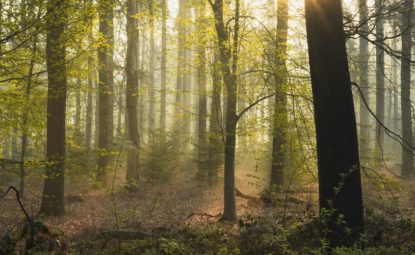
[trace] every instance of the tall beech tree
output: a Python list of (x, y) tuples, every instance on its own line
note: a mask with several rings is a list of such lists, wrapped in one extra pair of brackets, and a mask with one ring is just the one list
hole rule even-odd
[(271, 185), (279, 186), (283, 184), (283, 174), (285, 162), (287, 155), (287, 125), (288, 121), (286, 89), (287, 83), (287, 72), (286, 68), (287, 50), (288, 26), (288, 0), (277, 0), (278, 7), (277, 12), (277, 31), (275, 43), (275, 57), (272, 58), (274, 61), (273, 75), (275, 87), (274, 106), (272, 141), (273, 145), (272, 152)]
[(139, 24), (138, 20), (139, 4), (137, 0), (128, 0), (127, 17), (127, 42), (126, 65), (126, 79), (127, 83), (126, 88), (126, 104), (128, 137), (131, 143), (128, 150), (127, 167), (127, 182), (138, 182), (139, 178), (139, 144), (138, 113), (137, 105), (138, 107), (139, 69)]
[(66, 44), (64, 36), (67, 16), (66, 11), (66, 2), (58, 0), (49, 0), (47, 3), (47, 15), (46, 24), (47, 28), (46, 49), (46, 54), (48, 81), (47, 112), (47, 134), (46, 157), (48, 163), (46, 165), (46, 175), (45, 179), (40, 212), (45, 215), (60, 215), (64, 213), (64, 194), (65, 142), (66, 130), (65, 126), (66, 108), (67, 84), (66, 57)]
[(99, 113), (98, 134), (98, 166), (97, 179), (102, 182), (105, 180), (105, 176), (109, 166), (111, 157), (113, 134), (113, 91), (114, 79), (113, 72), (114, 66), (113, 59), (114, 51), (113, 47), (114, 43), (114, 26), (113, 22), (114, 16), (114, 2), (109, 0), (100, 0), (99, 5), (99, 31), (102, 37), (103, 41), (98, 50), (98, 54), (99, 82), (98, 86), (99, 90), (99, 100), (98, 109)]
[(363, 223), (363, 212), (359, 157), (355, 116), (348, 63), (345, 42), (345, 35), (343, 27), (343, 20), (342, 5), (340, 0), (305, 0), (305, 9), (306, 25), (314, 109), (317, 143), (320, 219), (323, 234), (331, 247), (352, 245), (358, 238), (362, 231)]

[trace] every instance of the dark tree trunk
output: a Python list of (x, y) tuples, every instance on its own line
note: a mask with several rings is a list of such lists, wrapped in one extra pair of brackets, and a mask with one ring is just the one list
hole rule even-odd
[(113, 40), (114, 34), (113, 19), (114, 15), (113, 8), (113, 1), (105, 0), (101, 0), (100, 4), (99, 23), (99, 29), (105, 43), (99, 47), (99, 123), (98, 146), (99, 151), (98, 164), (97, 180), (103, 183), (111, 160), (113, 133), (113, 86), (114, 82), (113, 73)]
[(67, 84), (65, 44), (64, 32), (66, 19), (65, 8), (65, 2), (57, 0), (50, 0), (47, 5), (48, 9), (47, 28), (46, 57), (47, 62), (48, 84), (47, 111), (47, 141), (46, 156), (48, 163), (46, 166), (46, 178), (45, 180), (40, 213), (47, 215), (60, 215), (64, 213), (64, 189), (65, 133), (65, 121)]
[(127, 182), (138, 182), (139, 178), (139, 140), (138, 117), (138, 112), (137, 108), (138, 100), (139, 76), (139, 59), (138, 61), (139, 53), (139, 26), (137, 17), (138, 9), (138, 0), (128, 0), (127, 23), (127, 40), (126, 73), (127, 77), (126, 96), (126, 107), (128, 118), (128, 135), (131, 145), (128, 151), (127, 168)]
[(276, 52), (275, 50), (276, 56), (271, 59), (275, 60), (273, 71), (275, 83), (275, 96), (274, 107), (273, 130), (272, 166), (271, 171), (271, 185), (279, 186), (283, 184), (284, 170), (287, 151), (287, 130), (288, 126), (287, 105), (287, 98), (286, 94), (287, 78), (286, 62), (287, 56), (288, 18), (288, 0), (278, 0), (277, 19)]
[[(382, 8), (384, 8), (383, 0), (375, 0), (375, 12), (378, 13), (376, 20), (376, 37), (378, 44), (376, 47), (376, 115), (380, 122), (385, 123), (384, 113), (385, 91), (385, 75), (384, 52), (382, 42), (383, 44), (384, 30), (384, 22), (382, 14)], [(377, 158), (376, 162), (381, 162), (382, 155), (384, 140), (384, 130), (381, 126), (379, 122), (376, 122), (376, 130), (375, 153)]]
[(402, 168), (401, 173), (402, 177), (407, 177), (414, 174), (414, 162), (412, 150), (413, 146), (412, 122), (411, 99), (411, 54), (412, 42), (411, 37), (412, 27), (411, 20), (412, 16), (413, 0), (405, 0), (402, 9), (402, 25), (401, 29), (402, 35), (401, 43), (402, 41), (401, 80), (401, 101), (402, 123), (402, 135), (403, 139), (402, 156)]
[[(363, 211), (356, 123), (346, 50), (341, 1), (325, 0), (316, 1), (305, 0), (305, 13), (310, 66), (314, 104), (317, 144), (319, 187), (320, 211), (320, 221), (323, 234), (331, 247), (353, 244), (358, 238), (363, 228)], [(344, 224), (337, 224), (340, 216), (344, 220)]]
[(223, 0), (216, 0), (212, 7), (215, 20), (215, 26), (218, 38), (222, 74), (227, 93), (226, 108), (225, 151), (224, 149), (225, 154), (224, 193), (224, 206), (223, 219), (230, 220), (236, 220), (235, 183), (235, 152), (236, 148), (237, 106), (237, 79), (235, 73), (237, 66), (237, 52), (239, 33), (239, 1), (237, 0), (236, 2), (234, 26), (234, 40), (233, 45), (234, 49), (232, 53), (228, 45), (229, 38), (229, 34), (225, 25), (223, 7)]

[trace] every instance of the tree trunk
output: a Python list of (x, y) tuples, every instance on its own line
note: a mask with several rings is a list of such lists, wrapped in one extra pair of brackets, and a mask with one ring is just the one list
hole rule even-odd
[(359, 85), (362, 93), (360, 100), (360, 149), (361, 159), (366, 160), (368, 159), (369, 152), (370, 146), (370, 115), (369, 111), (366, 106), (365, 101), (369, 104), (370, 100), (369, 93), (368, 61), (369, 59), (368, 42), (365, 36), (369, 36), (369, 28), (366, 20), (368, 15), (367, 4), (367, 0), (359, 0), (359, 22), (361, 25), (361, 32), (364, 36), (359, 37)]
[(210, 117), (209, 128), (210, 128), (209, 133), (209, 182), (212, 183), (216, 182), (218, 178), (218, 169), (222, 162), (223, 164), (223, 155), (222, 132), (222, 121), (221, 98), (222, 85), (221, 66), (219, 52), (215, 49), (213, 65), (212, 70), (212, 78), (213, 86)]
[(139, 27), (137, 15), (138, 11), (138, 4), (137, 0), (128, 0), (127, 23), (127, 40), (126, 73), (127, 77), (126, 96), (126, 107), (128, 118), (128, 136), (132, 146), (128, 149), (127, 170), (127, 182), (138, 182), (139, 178), (139, 140), (138, 117), (138, 113), (137, 106), (138, 102), (139, 74), (139, 59), (138, 61), (139, 53)]
[(150, 43), (149, 76), (149, 86), (150, 84), (149, 93), (149, 110), (148, 114), (149, 128), (148, 133), (149, 131), (150, 140), (153, 144), (154, 141), (155, 127), (155, 117), (156, 113), (155, 108), (155, 93), (156, 89), (155, 78), (155, 60), (156, 54), (155, 33), (154, 10), (154, 0), (151, 0), (150, 3)]
[(75, 127), (74, 134), (74, 140), (76, 144), (80, 144), (81, 140), (81, 95), (81, 88), (82, 84), (80, 79), (77, 79), (77, 86), (75, 94), (75, 114), (74, 129)]
[(206, 16), (206, 8), (204, 1), (201, 1), (197, 7), (197, 12), (196, 29), (198, 34), (197, 49), (197, 57), (196, 61), (198, 66), (197, 67), (198, 97), (199, 95), (198, 106), (198, 167), (200, 175), (204, 178), (208, 177), (208, 173), (203, 170), (207, 160), (206, 157), (207, 156), (206, 149), (208, 145), (207, 138), (207, 81), (206, 58), (206, 35), (205, 37), (206, 26), (205, 22)]
[[(385, 123), (384, 113), (385, 91), (385, 83), (384, 79), (385, 75), (384, 52), (383, 48), (384, 26), (383, 16), (382, 8), (384, 8), (383, 4), (383, 0), (375, 0), (375, 12), (378, 13), (376, 20), (376, 37), (378, 44), (376, 47), (376, 113), (377, 117), (381, 123)], [(377, 120), (376, 125), (376, 129), (375, 154), (377, 159), (376, 162), (381, 162), (382, 154), (384, 142), (384, 131), (379, 122)]]
[(85, 137), (85, 147), (88, 152), (91, 148), (92, 130), (93, 114), (93, 101), (94, 79), (94, 74), (95, 74), (93, 65), (93, 61), (92, 57), (88, 57), (88, 86), (87, 99), (86, 116)]
[(411, 37), (412, 27), (411, 20), (412, 16), (413, 0), (405, 0), (403, 4), (402, 23), (401, 31), (402, 35), (402, 41), (401, 80), (401, 102), (402, 124), (402, 136), (403, 140), (402, 153), (402, 168), (401, 173), (402, 177), (408, 177), (414, 174), (414, 163), (412, 151), (413, 145), (411, 100), (411, 67), (410, 63), (411, 59), (411, 54), (412, 42)]
[(47, 141), (46, 158), (48, 162), (46, 165), (46, 178), (45, 180), (40, 213), (47, 215), (60, 215), (64, 213), (64, 189), (65, 145), (65, 127), (67, 83), (65, 43), (65, 37), (64, 32), (66, 20), (65, 3), (58, 0), (48, 0), (48, 6), (46, 53), (48, 80), (47, 115)]
[(98, 160), (98, 165), (97, 180), (103, 183), (110, 163), (112, 150), (113, 128), (113, 86), (114, 82), (113, 73), (113, 40), (114, 34), (113, 19), (114, 15), (113, 8), (113, 2), (108, 0), (101, 0), (99, 18), (99, 29), (105, 43), (99, 47), (99, 122), (98, 147), (99, 151)]
[[(358, 148), (356, 125), (350, 77), (346, 52), (341, 1), (325, 0), (316, 1), (305, 0), (305, 13), (310, 67), (314, 106), (317, 144), (320, 212), (320, 220), (323, 234), (331, 247), (343, 245), (351, 245), (358, 239), (363, 227), (363, 211)], [(340, 216), (342, 220), (345, 224), (338, 224)]]
[(186, 115), (184, 101), (185, 96), (185, 78), (187, 70), (186, 65), (187, 58), (186, 51), (186, 35), (185, 22), (186, 10), (185, 6), (186, 4), (186, 0), (179, 0), (179, 9), (176, 22), (177, 22), (177, 40), (178, 44), (177, 61), (177, 67), (176, 90), (174, 114), (174, 134), (177, 141), (176, 146), (182, 145), (184, 133), (183, 135), (185, 125), (184, 116)]
[(274, 65), (275, 95), (274, 108), (273, 131), (272, 166), (271, 173), (271, 185), (279, 186), (283, 184), (284, 170), (287, 151), (287, 129), (288, 127), (287, 104), (286, 88), (287, 84), (287, 72), (286, 68), (287, 50), (288, 26), (288, 0), (278, 0), (277, 19), (276, 52), (276, 56), (272, 58), (275, 62)]
[[(230, 220), (236, 220), (235, 184), (235, 160), (236, 138), (237, 115), (236, 111), (237, 107), (237, 80), (235, 72), (237, 67), (237, 52), (233, 51), (232, 56), (230, 48), (228, 48), (229, 34), (225, 25), (224, 19), (223, 0), (216, 0), (212, 7), (215, 20), (215, 26), (218, 38), (220, 56), (221, 60), (221, 68), (225, 85), (227, 90), (226, 115), (225, 144), (225, 162), (224, 185), (224, 206), (223, 219)], [(236, 2), (234, 34), (234, 42), (233, 47), (238, 46), (239, 14), (239, 1), (237, 0)]]
[(160, 126), (161, 138), (165, 140), (166, 126), (166, 107), (167, 79), (167, 10), (168, 8), (166, 0), (162, 0), (161, 6), (162, 10), (162, 35), (161, 42), (161, 91), (160, 114)]

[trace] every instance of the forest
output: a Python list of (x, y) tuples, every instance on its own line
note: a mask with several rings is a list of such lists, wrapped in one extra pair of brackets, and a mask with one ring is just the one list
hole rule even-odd
[(60, 0), (0, 0), (0, 255), (17, 254), (268, 255), (333, 255), (415, 255), (415, 107), (415, 61), (413, 50), (415, 43), (415, 15), (414, 0)]

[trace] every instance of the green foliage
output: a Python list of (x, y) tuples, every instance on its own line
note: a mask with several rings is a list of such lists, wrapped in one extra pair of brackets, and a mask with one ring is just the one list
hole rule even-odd
[(151, 181), (158, 182), (165, 182), (169, 180), (178, 164), (177, 159), (178, 155), (175, 152), (173, 148), (173, 140), (170, 135), (163, 136), (160, 132), (155, 132), (151, 138), (149, 144), (143, 151), (143, 158), (141, 162), (143, 175)]
[(415, 254), (414, 251), (406, 248), (396, 248), (380, 246), (381, 247), (373, 247), (366, 249), (346, 248), (340, 248), (336, 249), (333, 253), (335, 255), (406, 255)]

